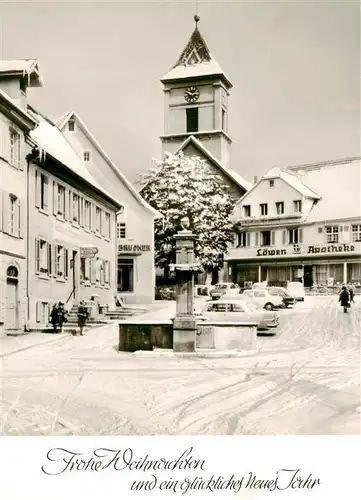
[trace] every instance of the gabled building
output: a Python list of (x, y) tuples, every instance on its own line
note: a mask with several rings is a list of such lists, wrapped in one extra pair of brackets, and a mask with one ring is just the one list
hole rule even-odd
[(155, 278), (154, 261), (154, 219), (162, 216), (146, 202), (110, 158), (76, 112), (70, 111), (57, 122), (57, 126), (72, 147), (83, 167), (97, 182), (101, 186), (117, 200), (121, 206), (117, 213), (116, 230), (117, 254), (117, 267), (116, 271), (117, 285), (117, 293), (127, 303), (147, 303), (152, 302), (154, 295)]
[(226, 259), (229, 267), (229, 277), (242, 285), (246, 282), (268, 281), (277, 283), (289, 281), (302, 281), (307, 288), (315, 284), (329, 284), (350, 281), (361, 284), (361, 214), (360, 195), (361, 173), (359, 157), (283, 168), (273, 167), (235, 205), (233, 216), (236, 229), (234, 248), (230, 249)]
[(41, 86), (41, 79), (37, 60), (14, 60), (12, 61), (0, 61), (0, 333), (16, 331), (24, 328), (28, 317), (27, 264), (27, 166), (25, 157), (29, 150), (27, 142), (31, 130), (37, 126), (37, 120), (28, 113), (26, 107), (26, 93), (28, 87)]

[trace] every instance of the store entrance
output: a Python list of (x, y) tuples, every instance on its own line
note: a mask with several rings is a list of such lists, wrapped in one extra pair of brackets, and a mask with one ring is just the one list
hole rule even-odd
[(312, 265), (305, 265), (304, 268), (304, 287), (312, 287), (313, 285), (313, 279), (312, 275), (313, 267)]

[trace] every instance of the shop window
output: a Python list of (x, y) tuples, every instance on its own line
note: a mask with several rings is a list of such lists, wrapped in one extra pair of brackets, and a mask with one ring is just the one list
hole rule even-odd
[(262, 203), (261, 205), (260, 203), (260, 208), (261, 216), (266, 216), (268, 213), (268, 205), (266, 203)]
[(322, 284), (326, 284), (327, 282), (328, 272), (328, 268), (327, 264), (325, 265), (314, 265), (313, 268), (313, 282), (315, 283)]
[(119, 258), (118, 261), (117, 285), (118, 292), (134, 292), (134, 259), (131, 258), (127, 259)]
[(125, 239), (126, 237), (126, 223), (124, 222), (118, 222), (117, 225), (117, 238), (120, 239)]
[(294, 206), (294, 212), (298, 212), (296, 213), (302, 212), (302, 200), (296, 200), (293, 202)]
[(343, 281), (343, 264), (330, 264), (329, 267), (328, 278), (333, 278), (334, 283), (339, 283)]
[(197, 132), (198, 130), (198, 110), (197, 106), (192, 108), (187, 108), (186, 111), (186, 120), (187, 132)]
[(361, 242), (361, 225), (353, 225), (351, 226), (352, 234), (352, 242)]
[(284, 214), (284, 202), (276, 202), (276, 211), (278, 215), (283, 214)]
[(339, 227), (337, 226), (327, 226), (325, 227), (326, 233), (326, 243), (338, 243), (339, 239)]
[(249, 205), (244, 205), (243, 208), (244, 213), (244, 217), (250, 217), (251, 215), (251, 206)]

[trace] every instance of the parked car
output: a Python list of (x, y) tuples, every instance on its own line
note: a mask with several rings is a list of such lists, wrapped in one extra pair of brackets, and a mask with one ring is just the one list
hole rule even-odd
[(256, 282), (252, 284), (252, 288), (253, 290), (258, 289), (263, 289), (267, 288), (268, 284), (267, 285), (267, 281), (263, 281), (265, 282)]
[(231, 290), (236, 293), (240, 293), (240, 288), (238, 284), (235, 284), (230, 282), (228, 283), (218, 283), (211, 289), (210, 294), (210, 295), (213, 301), (214, 300), (218, 299)]
[(290, 305), (294, 306), (297, 302), (295, 295), (290, 292), (285, 288), (281, 287), (268, 287), (267, 290), (269, 291), (270, 295), (277, 295), (281, 297), (284, 305), (286, 308)]
[(211, 320), (223, 322), (230, 322), (234, 321), (247, 322), (249, 321), (258, 323), (257, 330), (267, 330), (278, 327), (279, 321), (279, 315), (273, 311), (265, 311), (264, 309), (260, 309), (251, 301), (246, 301), (235, 299), (223, 299), (223, 298), (215, 302), (209, 303), (205, 305), (202, 311), (202, 315), (197, 317), (200, 320)]
[(260, 304), (261, 304), (264, 309), (268, 310), (272, 310), (275, 308), (280, 308), (285, 307), (282, 298), (278, 295), (271, 295), (265, 287), (264, 289), (258, 288), (260, 289), (248, 290), (243, 291), (243, 295), (253, 299)]
[(305, 292), (303, 284), (299, 282), (288, 282), (287, 285), (287, 290), (293, 294), (295, 295), (297, 301), (304, 301), (305, 299)]

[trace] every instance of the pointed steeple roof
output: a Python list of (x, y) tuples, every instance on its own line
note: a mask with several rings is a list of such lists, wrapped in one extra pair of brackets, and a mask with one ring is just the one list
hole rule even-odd
[(198, 28), (197, 21), (196, 26), (186, 46), (182, 52), (175, 65), (161, 78), (161, 82), (163, 83), (171, 81), (208, 76), (221, 76), (226, 82), (229, 88), (231, 88), (232, 84), (217, 62), (211, 54), (207, 45)]

